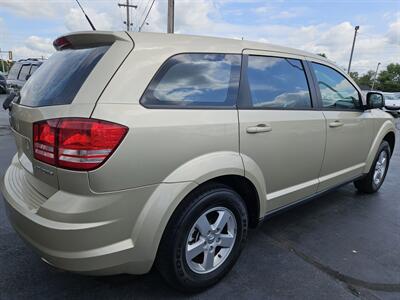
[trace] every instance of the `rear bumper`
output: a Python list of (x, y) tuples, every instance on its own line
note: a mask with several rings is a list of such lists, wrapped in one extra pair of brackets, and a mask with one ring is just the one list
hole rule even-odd
[[(71, 244), (77, 244), (85, 236), (90, 232), (91, 235), (96, 235), (96, 227), (91, 227), (89, 224), (81, 225), (77, 228), (68, 228), (68, 224), (63, 223), (55, 224), (51, 224), (45, 220), (40, 220), (32, 216), (28, 216), (6, 201), (7, 214), (11, 223), (20, 236), (33, 247), (46, 262), (55, 267), (69, 271), (97, 275), (103, 275), (133, 272), (139, 274), (147, 272), (149, 267), (144, 263), (130, 263), (133, 253), (134, 246), (132, 240), (128, 239), (106, 246), (92, 249), (76, 251), (64, 251), (60, 249), (52, 249), (47, 247), (47, 245), (38, 242), (37, 234), (43, 237), (52, 237), (54, 240), (54, 235), (58, 232), (56, 240), (67, 238)], [(74, 231), (74, 238), (67, 237), (69, 232)]]
[(15, 157), (7, 172), (1, 185), (1, 190), (5, 198), (7, 214), (11, 223), (20, 236), (32, 246), (46, 262), (54, 266), (68, 271), (98, 275), (104, 275), (121, 273), (142, 274), (149, 271), (153, 263), (154, 258), (151, 252), (136, 246), (132, 234), (133, 230), (139, 231), (136, 221), (144, 208), (146, 201), (158, 186), (151, 186), (119, 192), (93, 195), (75, 195), (59, 191), (47, 199), (32, 187), (28, 182), (23, 180), (25, 171)]

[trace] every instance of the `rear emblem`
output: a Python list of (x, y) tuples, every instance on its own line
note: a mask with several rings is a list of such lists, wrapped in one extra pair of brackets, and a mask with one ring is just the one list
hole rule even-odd
[(54, 172), (51, 171), (40, 166), (36, 165), (35, 164), (35, 169), (36, 169), (48, 175), (52, 175), (50, 176), (54, 175)]

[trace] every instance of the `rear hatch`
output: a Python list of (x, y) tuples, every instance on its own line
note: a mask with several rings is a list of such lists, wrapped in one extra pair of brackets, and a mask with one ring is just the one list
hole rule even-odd
[(18, 151), (18, 158), (26, 173), (27, 181), (40, 193), (46, 197), (49, 197), (60, 188), (59, 173), (64, 171), (49, 164), (35, 160), (33, 150), (33, 123), (40, 121), (59, 118), (90, 118), (98, 99), (112, 77), (134, 46), (130, 37), (124, 32), (81, 32), (71, 34), (61, 37), (54, 41), (54, 45), (57, 51), (32, 75), (14, 100), (10, 114), (10, 124), (13, 130)]

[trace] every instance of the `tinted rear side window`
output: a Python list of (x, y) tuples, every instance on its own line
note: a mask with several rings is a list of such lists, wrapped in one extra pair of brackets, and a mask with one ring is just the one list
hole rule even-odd
[(179, 108), (202, 107), (235, 107), (239, 84), (241, 59), (241, 55), (219, 54), (179, 54), (169, 59), (161, 68), (151, 82), (141, 100), (142, 104), (147, 107), (164, 107)]
[(59, 51), (54, 54), (45, 62), (37, 70), (27, 82), (21, 90), (21, 97), (20, 104), (33, 107), (69, 104), (71, 103), (86, 79), (95, 66), (110, 46), (99, 47), (73, 50), (71, 49)]
[(296, 59), (261, 56), (249, 56), (247, 73), (251, 99), (248, 105), (253, 108), (297, 109), (306, 109), (311, 107), (311, 99), (307, 79), (301, 61)]
[(21, 64), (19, 63), (15, 63), (12, 67), (9, 72), (8, 79), (13, 80), (17, 79), (19, 72), (21, 68)]

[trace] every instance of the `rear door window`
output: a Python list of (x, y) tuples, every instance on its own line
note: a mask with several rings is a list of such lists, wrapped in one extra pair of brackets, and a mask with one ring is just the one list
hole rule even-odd
[(81, 49), (68, 49), (56, 52), (45, 62), (37, 70), (29, 81), (28, 81), (21, 90), (21, 94), (20, 104), (33, 107), (57, 105), (70, 104), (73, 100), (81, 87), (90, 73), (104, 54), (109, 49), (109, 45), (91, 48)]
[(203, 53), (199, 54), (179, 54), (169, 59), (161, 68), (149, 85), (141, 100), (142, 104), (147, 107), (184, 108), (203, 107), (235, 107), (239, 84), (241, 59), (241, 55), (221, 54), (210, 54)]
[(18, 79), (24, 81), (26, 80), (26, 76), (29, 75), (29, 70), (30, 72), (31, 65), (22, 65), (22, 67), (18, 76)]
[(305, 72), (301, 61), (297, 59), (249, 55), (248, 62), (247, 74), (250, 93), (250, 100), (248, 104), (251, 108), (258, 109), (307, 109), (312, 107), (311, 98), (308, 84)]

